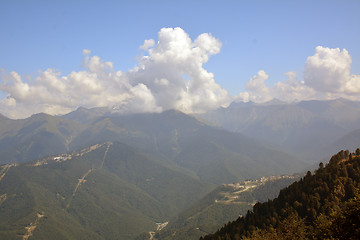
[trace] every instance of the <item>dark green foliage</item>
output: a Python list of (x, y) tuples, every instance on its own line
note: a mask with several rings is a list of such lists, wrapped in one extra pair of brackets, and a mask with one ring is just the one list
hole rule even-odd
[(213, 235), (209, 235), (203, 238), (204, 239), (239, 239), (243, 238), (250, 239), (359, 239), (360, 233), (359, 227), (360, 221), (360, 203), (359, 199), (360, 181), (360, 156), (355, 153), (351, 154), (347, 151), (342, 151), (332, 157), (327, 165), (320, 164), (319, 168), (313, 176), (310, 171), (299, 181), (280, 191), (279, 195), (276, 199), (260, 204), (256, 204), (253, 209), (247, 213), (245, 217), (238, 218), (235, 222), (230, 223), (226, 225)]

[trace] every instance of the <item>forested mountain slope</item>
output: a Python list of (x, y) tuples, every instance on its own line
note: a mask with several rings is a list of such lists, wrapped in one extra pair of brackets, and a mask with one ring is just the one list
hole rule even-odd
[(217, 185), (252, 178), (271, 175), (288, 174), (299, 170), (304, 167), (304, 162), (280, 150), (241, 134), (227, 131), (223, 129), (207, 125), (193, 117), (178, 111), (171, 110), (160, 113), (152, 113), (125, 115), (120, 115), (105, 108), (98, 108), (90, 109), (80, 108), (75, 111), (63, 116), (52, 116), (44, 114), (38, 114), (24, 120), (12, 120), (4, 117), (0, 118), (0, 163), (13, 163), (24, 162), (38, 158), (70, 151), (109, 141), (118, 141), (156, 156), (163, 161), (177, 165), (197, 176), (204, 181), (210, 182)]
[(211, 190), (212, 185), (203, 182), (173, 165), (166, 165), (153, 156), (145, 153), (121, 143), (106, 142), (67, 154), (62, 154), (26, 163), (0, 166), (0, 239), (17, 239), (31, 236), (35, 239), (131, 239), (143, 232), (156, 229), (156, 222), (164, 222), (175, 216), (181, 211), (198, 200)]
[(263, 203), (256, 204), (253, 209), (247, 213), (245, 217), (240, 217), (235, 221), (226, 225), (213, 235), (204, 236), (203, 240), (240, 239), (360, 239), (360, 149), (357, 149), (355, 153), (351, 154), (347, 151), (342, 151), (332, 157), (326, 167), (321, 163), (313, 176), (309, 171), (306, 176), (299, 181), (280, 191), (279, 196), (273, 200)]
[[(251, 209), (256, 202), (263, 202), (276, 197), (281, 189), (289, 185), (300, 178), (301, 175), (285, 175), (283, 176), (277, 176), (263, 177), (259, 179), (242, 181), (237, 183), (229, 184), (224, 184), (218, 187), (192, 206), (179, 214), (176, 218), (170, 220), (168, 225), (160, 231), (157, 231), (154, 238), (160, 240), (194, 240), (198, 239), (205, 234), (213, 232), (223, 225), (236, 218), (240, 215), (245, 215), (247, 211)], [(138, 238), (146, 240), (146, 238)]]
[(36, 114), (26, 119), (15, 120), (9, 119), (3, 116), (0, 117), (0, 164), (24, 162), (46, 156), (66, 152), (69, 150), (69, 144), (76, 135), (83, 130), (83, 126), (75, 121), (64, 119), (58, 116), (53, 116), (41, 113), (42, 114)]

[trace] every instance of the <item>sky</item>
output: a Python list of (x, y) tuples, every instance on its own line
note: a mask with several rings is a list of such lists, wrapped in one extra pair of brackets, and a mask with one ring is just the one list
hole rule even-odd
[(296, 1), (281, 0), (223, 1), (188, 0), (118, 1), (88, 1), (2, 0), (0, 4), (0, 113), (11, 118), (25, 118), (35, 113), (64, 114), (81, 106), (88, 107), (108, 106), (124, 113), (159, 112), (169, 109), (177, 109), (186, 113), (202, 112), (228, 106), (232, 101), (244, 101), (265, 102), (275, 98), (289, 102), (313, 99), (332, 99), (342, 97), (360, 101), (360, 0)]

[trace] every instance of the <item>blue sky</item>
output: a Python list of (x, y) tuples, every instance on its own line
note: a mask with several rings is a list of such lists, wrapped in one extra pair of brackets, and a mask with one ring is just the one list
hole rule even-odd
[[(39, 73), (49, 68), (55, 69), (63, 75), (67, 75), (72, 71), (79, 71), (83, 69), (83, 49), (91, 49), (91, 56), (98, 56), (103, 60), (112, 62), (115, 70), (127, 71), (137, 65), (139, 59), (146, 53), (138, 47), (147, 39), (154, 39), (157, 43), (159, 31), (163, 28), (171, 28), (180, 27), (193, 40), (203, 33), (209, 33), (223, 44), (220, 52), (211, 56), (208, 62), (204, 63), (204, 69), (214, 74), (214, 80), (232, 95), (236, 95), (245, 90), (247, 82), (262, 69), (268, 76), (265, 85), (270, 86), (287, 78), (284, 73), (291, 71), (297, 72), (297, 78), (301, 80), (307, 58), (315, 54), (315, 47), (322, 46), (331, 49), (335, 48), (346, 49), (352, 59), (351, 74), (360, 74), (360, 1), (355, 0), (335, 1), (287, 1), (283, 0), (267, 1), (150, 1), (70, 1), (1, 0), (0, 5), (0, 27), (2, 33), (0, 39), (0, 68), (7, 73), (15, 71), (22, 76), (22, 81), (26, 82), (29, 77), (35, 78)], [(1, 96), (5, 97), (8, 93), (4, 90)]]

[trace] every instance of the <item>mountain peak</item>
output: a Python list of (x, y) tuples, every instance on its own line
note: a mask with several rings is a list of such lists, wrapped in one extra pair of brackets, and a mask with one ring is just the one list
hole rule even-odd
[(46, 113), (37, 113), (32, 115), (27, 119), (36, 120), (46, 120), (50, 118), (51, 118), (55, 117), (51, 115)]
[(9, 120), (9, 118), (0, 113), (0, 120)]
[(264, 106), (279, 105), (283, 105), (287, 104), (287, 103), (276, 98), (273, 98), (273, 99), (263, 103), (258, 104)]
[(88, 112), (89, 110), (89, 109), (82, 106), (78, 107), (75, 111)]
[(251, 101), (245, 102), (237, 102), (235, 101), (231, 103), (228, 107), (229, 109), (242, 107), (246, 107), (254, 105), (255, 103)]
[(62, 116), (66, 119), (76, 121), (82, 123), (88, 123), (94, 120), (95, 118), (106, 115), (108, 112), (109, 114), (109, 109), (105, 107), (98, 107), (89, 109), (81, 106), (80, 107), (76, 109), (76, 110)]

